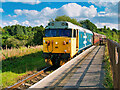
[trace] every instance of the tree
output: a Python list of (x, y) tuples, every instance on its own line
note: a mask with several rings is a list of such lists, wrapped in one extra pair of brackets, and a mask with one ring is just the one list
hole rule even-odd
[(108, 26), (107, 30), (110, 31), (111, 30)]
[(15, 29), (14, 30), (15, 34), (21, 35), (25, 35), (24, 34), (22, 27), (19, 25), (15, 25)]
[(106, 26), (104, 26), (104, 30), (106, 30)]
[(118, 31), (114, 28), (111, 30), (114, 31), (117, 35)]
[(8, 38), (5, 42), (5, 45), (9, 46), (8, 47), (8, 48), (15, 47), (19, 47), (20, 45), (20, 41), (12, 37)]
[(94, 32), (97, 32), (97, 26), (91, 22), (89, 21), (91, 20), (82, 20), (84, 21), (79, 21), (80, 24), (82, 24), (82, 27), (90, 30)]
[(29, 27), (18, 25), (13, 25), (11, 26), (5, 26), (2, 30), (2, 47), (5, 47), (7, 45), (9, 48), (14, 47), (19, 47), (24, 45), (26, 46), (31, 45), (35, 45), (42, 44), (42, 39), (44, 35), (44, 27), (42, 25), (40, 26), (33, 27), (29, 26)]
[(43, 26), (42, 25), (39, 27), (35, 27), (35, 31), (36, 29), (37, 33), (35, 33), (33, 42), (34, 42), (35, 45), (39, 44), (39, 45), (43, 44), (43, 42), (44, 30), (45, 30)]
[(79, 26), (83, 26), (79, 23), (78, 23), (76, 19), (72, 19), (68, 16), (65, 15), (61, 16), (57, 16), (55, 19), (55, 21), (67, 21)]
[(118, 37), (119, 39), (118, 40), (120, 45), (120, 30), (118, 30)]

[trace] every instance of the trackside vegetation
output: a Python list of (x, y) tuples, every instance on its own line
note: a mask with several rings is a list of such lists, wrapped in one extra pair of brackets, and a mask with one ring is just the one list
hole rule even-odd
[(106, 45), (105, 49), (105, 53), (104, 60), (103, 59), (104, 65), (105, 75), (103, 84), (105, 88), (113, 88), (113, 80), (111, 67), (110, 62), (109, 54), (108, 53), (108, 49)]
[(28, 55), (34, 53), (38, 53), (36, 52), (42, 51), (43, 47), (42, 45), (38, 45), (40, 46), (36, 46), (32, 47), (34, 46), (28, 47), (23, 47), (16, 49), (18, 48), (10, 48), (12, 49), (7, 48), (3, 50), (2, 48), (1, 52), (2, 51), (1, 55), (2, 53), (1, 57), (2, 55), (2, 60), (11, 59), (23, 56)]
[(40, 47), (36, 49), (35, 47), (31, 47), (33, 48), (31, 52), (31, 50), (29, 50), (30, 54), (22, 55), (24, 56), (20, 55), (7, 58), (4, 60), (2, 60), (2, 87), (5, 88), (9, 86), (14, 84), (20, 80), (21, 80), (28, 76), (29, 75), (30, 75), (38, 71), (47, 66), (48, 66), (45, 62), (44, 58), (42, 57), (43, 55), (42, 48)]
[(44, 29), (46, 29), (42, 26), (43, 25), (34, 27), (28, 26), (30, 27), (23, 26), (16, 24), (17, 25), (7, 26), (6, 26), (2, 28), (0, 28), (0, 32), (2, 33), (2, 47), (3, 49), (6, 48), (6, 44), (7, 46), (7, 48), (16, 47), (16, 48), (20, 48), (22, 46), (27, 46), (27, 47), (29, 46), (42, 45), (42, 39), (44, 35)]

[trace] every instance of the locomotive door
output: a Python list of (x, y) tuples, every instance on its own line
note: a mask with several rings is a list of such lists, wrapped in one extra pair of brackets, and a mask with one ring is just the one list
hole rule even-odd
[(79, 37), (78, 28), (76, 31), (76, 49), (78, 52), (79, 46)]

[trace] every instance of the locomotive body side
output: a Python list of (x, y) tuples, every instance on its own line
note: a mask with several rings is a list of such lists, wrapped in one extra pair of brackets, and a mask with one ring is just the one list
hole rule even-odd
[(81, 52), (80, 51), (85, 49), (93, 44), (93, 33), (90, 31), (83, 29), (85, 31), (81, 32), (83, 31), (79, 31), (79, 51), (77, 52)]

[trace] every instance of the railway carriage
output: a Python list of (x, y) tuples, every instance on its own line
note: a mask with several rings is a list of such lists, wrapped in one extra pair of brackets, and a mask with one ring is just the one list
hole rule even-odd
[(83, 50), (88, 47), (92, 45), (93, 43), (93, 33), (89, 30), (83, 28), (73, 24), (69, 22), (64, 21), (60, 21), (58, 22), (52, 22), (48, 23), (48, 25), (45, 30), (45, 37), (43, 37), (43, 51), (45, 59), (45, 61), (51, 64), (56, 65), (60, 65), (61, 63), (62, 62), (68, 60), (68, 59), (73, 57), (76, 53), (78, 53), (82, 50)]
[(105, 44), (106, 42), (106, 36), (104, 35), (93, 32), (93, 42), (94, 46), (96, 44), (100, 45), (98, 44)]
[(106, 36), (101, 34), (100, 35), (100, 43), (101, 45), (106, 43)]
[(100, 36), (100, 34), (93, 32), (93, 42), (94, 46), (95, 44), (99, 44)]

